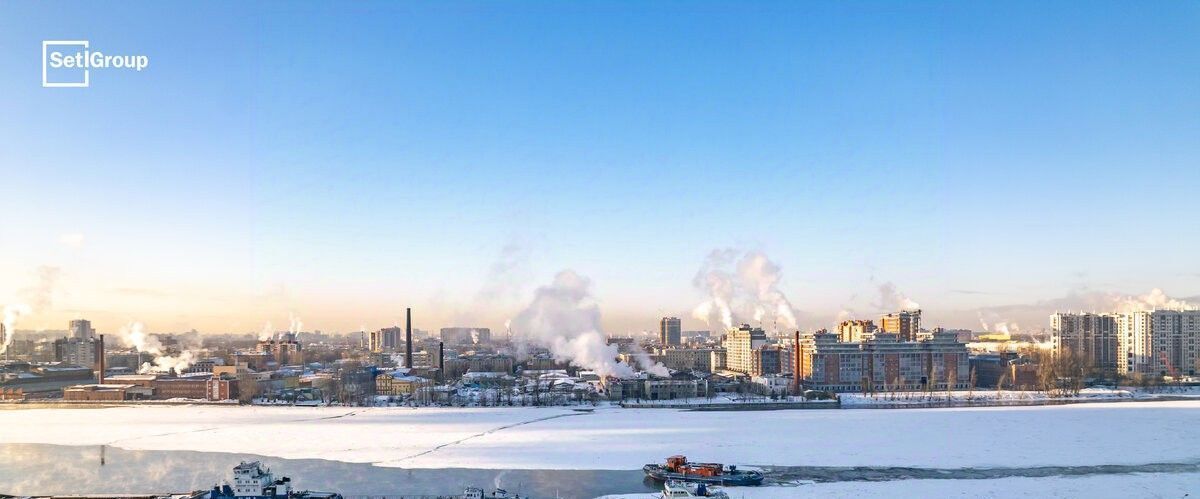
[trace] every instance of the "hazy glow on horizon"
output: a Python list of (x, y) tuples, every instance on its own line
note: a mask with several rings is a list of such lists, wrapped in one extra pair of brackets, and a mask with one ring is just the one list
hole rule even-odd
[[(565, 268), (589, 278), (607, 332), (653, 330), (662, 314), (685, 318), (684, 329), (704, 327), (692, 314), (711, 294), (695, 280), (712, 251), (760, 252), (779, 268), (761, 304), (791, 303), (800, 328), (828, 326), (846, 314), (867, 318), (907, 300), (921, 303), (930, 326), (965, 327), (1014, 322), (1029, 330), (1046, 326), (1045, 314), (1059, 307), (1100, 307), (1159, 289), (1181, 300), (1200, 295), (1200, 195), (1200, 97), (1199, 4), (1091, 5), (905, 3), (903, 7), (860, 4), (729, 3), (673, 4), (385, 3), (269, 5), (218, 2), (177, 9), (151, 2), (108, 4), (20, 2), (0, 3), (0, 115), (0, 211), (0, 305), (20, 301), (33, 306), (19, 329), (64, 329), (69, 318), (90, 317), (103, 332), (137, 320), (153, 331), (253, 332), (300, 315), (309, 329), (345, 331), (393, 325), (411, 305), (420, 329), (477, 324), (499, 330)], [(78, 38), (115, 53), (149, 53), (152, 66), (140, 73), (97, 73), (88, 89), (44, 89), (39, 86), (40, 41)]]

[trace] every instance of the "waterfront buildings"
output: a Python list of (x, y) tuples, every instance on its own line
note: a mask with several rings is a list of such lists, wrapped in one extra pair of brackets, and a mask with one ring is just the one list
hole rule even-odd
[(901, 340), (901, 333), (878, 332), (870, 339), (860, 342), (842, 342), (837, 334), (824, 332), (801, 335), (798, 372), (806, 387), (839, 392), (893, 389), (904, 390), (936, 389), (966, 389), (970, 381), (968, 352), (964, 343), (959, 342), (954, 332), (935, 331), (926, 339), (918, 341)]
[(1118, 328), (1119, 314), (1073, 313), (1055, 313), (1051, 318), (1051, 336), (1054, 354), (1059, 355), (1070, 352), (1080, 356), (1098, 375), (1115, 376), (1118, 372), (1121, 354)]
[(713, 369), (712, 361), (714, 348), (668, 348), (661, 350), (661, 361), (666, 367), (676, 370), (696, 370), (710, 373)]
[(1195, 375), (1200, 361), (1196, 348), (1200, 335), (1200, 310), (1154, 310), (1119, 315), (1117, 322), (1117, 332), (1122, 356), (1118, 355), (1118, 372), (1127, 375), (1170, 376), (1174, 377)]

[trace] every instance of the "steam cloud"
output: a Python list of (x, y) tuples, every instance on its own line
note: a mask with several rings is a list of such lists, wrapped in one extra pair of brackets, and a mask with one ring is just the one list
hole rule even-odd
[(298, 316), (293, 313), (289, 312), (289, 332), (294, 335), (299, 333), (303, 327), (303, 323)]
[(272, 323), (268, 320), (264, 325), (257, 338), (261, 341), (269, 340), (274, 337), (275, 333)]
[(764, 254), (756, 251), (742, 253), (733, 249), (715, 250), (709, 254), (693, 280), (693, 285), (708, 295), (708, 299), (694, 308), (692, 316), (713, 326), (720, 325), (727, 329), (733, 328), (735, 321), (742, 322), (771, 320), (781, 323), (786, 329), (795, 329), (797, 325), (795, 310), (786, 296), (778, 287), (781, 276), (781, 268)]
[(178, 373), (191, 366), (196, 360), (196, 354), (187, 348), (176, 355), (169, 355), (158, 336), (154, 334), (146, 333), (144, 326), (141, 322), (131, 322), (120, 330), (120, 336), (124, 344), (133, 348), (140, 352), (155, 356), (152, 361), (143, 363), (139, 370), (140, 374), (154, 370), (163, 371), (169, 371), (173, 369)]
[(1115, 299), (1116, 303), (1114, 307), (1119, 313), (1126, 313), (1167, 309), (1172, 310), (1194, 310), (1198, 308), (1197, 304), (1180, 299), (1173, 298), (1167, 295), (1160, 288), (1156, 288), (1147, 294), (1135, 297), (1124, 297)]
[[(522, 348), (532, 345), (548, 349), (556, 360), (571, 363), (579, 367), (596, 371), (599, 376), (632, 377), (635, 373), (632, 367), (616, 360), (618, 350), (615, 345), (608, 345), (600, 326), (600, 310), (590, 294), (590, 280), (570, 270), (565, 270), (558, 273), (551, 284), (537, 289), (533, 301), (512, 320), (514, 342)], [(643, 353), (639, 360), (645, 370), (657, 375), (668, 375), (669, 371), (660, 364), (654, 363)]]
[(888, 311), (914, 311), (920, 309), (920, 305), (903, 294), (899, 292), (896, 286), (891, 282), (887, 282), (879, 286), (880, 300), (878, 306), (881, 310)]
[(22, 303), (6, 305), (3, 310), (3, 319), (4, 333), (2, 338), (0, 338), (0, 354), (6, 353), (11, 344), (12, 344), (16, 329), (15, 328), (20, 316), (29, 315), (32, 311), (29, 306)]

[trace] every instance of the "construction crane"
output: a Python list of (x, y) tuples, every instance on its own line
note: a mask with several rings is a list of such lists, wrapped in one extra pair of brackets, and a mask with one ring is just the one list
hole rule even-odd
[(1165, 351), (1160, 351), (1160, 359), (1166, 367), (1168, 373), (1173, 380), (1178, 381), (1178, 376), (1175, 369)]

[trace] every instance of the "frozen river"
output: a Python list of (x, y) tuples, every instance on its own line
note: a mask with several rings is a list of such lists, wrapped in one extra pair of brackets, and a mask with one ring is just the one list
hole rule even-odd
[[(54, 476), (74, 478), (79, 483), (203, 488), (226, 476), (229, 469), (245, 456), (261, 457), (277, 470), (293, 476), (301, 486), (359, 495), (459, 493), (466, 485), (507, 487), (542, 497), (578, 497), (649, 492), (639, 467), (680, 452), (694, 459), (765, 467), (773, 481), (815, 480), (817, 489), (851, 483), (911, 484), (961, 482), (962, 489), (1000, 483), (1039, 483), (1076, 478), (1066, 484), (1103, 483), (1113, 477), (1153, 474), (1190, 480), (1200, 472), (1200, 400), (1063, 405), (1059, 406), (877, 410), (694, 411), (603, 407), (590, 412), (559, 408), (323, 408), (211, 406), (129, 406), (106, 408), (0, 409), (0, 483), (25, 484), (7, 493), (123, 492), (90, 486), (86, 490), (54, 489)], [(778, 486), (745, 497), (784, 493)], [(106, 450), (106, 465), (98, 466), (101, 445)]]

